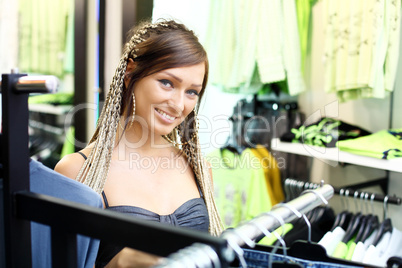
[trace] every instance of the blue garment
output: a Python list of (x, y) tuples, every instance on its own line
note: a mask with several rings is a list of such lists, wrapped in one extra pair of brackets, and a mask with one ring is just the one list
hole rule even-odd
[[(97, 193), (87, 186), (83, 184), (68, 178), (52, 170), (41, 163), (31, 159), (30, 164), (30, 190), (36, 193), (43, 194), (59, 198), (84, 204), (99, 208), (103, 207), (101, 198)], [(44, 268), (51, 267), (51, 238), (50, 227), (39, 223), (31, 222), (31, 229), (32, 255), (32, 267)], [(77, 235), (77, 267), (93, 268), (99, 246), (99, 240), (87, 237), (81, 235)]]
[[(248, 267), (251, 268), (268, 267), (269, 261), (271, 260), (272, 262), (277, 261), (286, 261), (290, 263), (294, 263), (299, 264), (303, 267), (308, 268), (356, 268), (360, 266), (356, 266), (341, 264), (326, 262), (306, 260), (289, 256), (285, 257), (284, 255), (277, 254), (273, 254), (269, 252), (247, 249), (243, 249), (244, 253), (244, 258)], [(270, 260), (270, 255), (273, 256)]]

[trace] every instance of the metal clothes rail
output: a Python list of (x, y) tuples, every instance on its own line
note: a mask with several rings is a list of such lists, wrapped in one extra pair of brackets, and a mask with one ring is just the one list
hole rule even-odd
[[(360, 190), (356, 189), (366, 186), (362, 184), (345, 186), (338, 188), (334, 186), (334, 194), (352, 197), (357, 197), (380, 202), (387, 202), (388, 204), (401, 205), (401, 198), (396, 196), (384, 195)], [(320, 185), (316, 183), (301, 181), (294, 179), (286, 179), (284, 184), (285, 190), (289, 186), (301, 190), (318, 188)]]
[[(313, 190), (307, 190), (300, 196), (286, 203), (277, 204), (270, 212), (264, 213), (244, 223), (233, 229), (229, 229), (220, 236), (227, 240), (229, 245), (234, 251), (241, 250), (240, 246), (253, 244), (254, 240), (281, 226), (286, 222), (290, 222), (300, 216), (323, 204), (327, 204), (329, 199), (333, 196), (334, 190), (332, 186), (328, 185), (324, 185)], [(194, 267), (215, 268), (220, 267), (218, 256), (208, 246), (197, 243), (169, 256), (166, 262), (157, 267)], [(226, 257), (228, 261), (233, 261), (235, 256), (227, 254)]]

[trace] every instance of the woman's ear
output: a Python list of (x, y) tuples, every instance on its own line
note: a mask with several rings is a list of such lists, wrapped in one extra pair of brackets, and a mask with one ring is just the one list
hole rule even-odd
[(129, 77), (128, 79), (128, 74), (129, 74), (134, 70), (136, 65), (134, 61), (132, 60), (134, 59), (129, 58), (128, 61), (124, 79), (125, 87), (127, 88), (130, 81)]

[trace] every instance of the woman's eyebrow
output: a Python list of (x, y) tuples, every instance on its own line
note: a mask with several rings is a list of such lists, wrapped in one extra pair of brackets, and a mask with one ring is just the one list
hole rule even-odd
[[(162, 72), (170, 76), (176, 80), (180, 82), (184, 81), (183, 80), (175, 75), (167, 71)], [(192, 87), (202, 87), (202, 85), (200, 84), (191, 84)]]

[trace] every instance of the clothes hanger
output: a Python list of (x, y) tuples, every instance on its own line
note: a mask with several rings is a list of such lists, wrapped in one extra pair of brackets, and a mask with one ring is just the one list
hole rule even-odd
[[(284, 227), (285, 223), (282, 218), (281, 218), (272, 212), (269, 212), (265, 214), (267, 214), (272, 216), (277, 219), (277, 221), (281, 224), (282, 230), (282, 236), (279, 236), (274, 230), (273, 234), (277, 237), (277, 241), (273, 250), (272, 251), (272, 255), (270, 255), (269, 262), (269, 268), (300, 268), (304, 267), (300, 264), (295, 263), (291, 263), (287, 261), (272, 261), (272, 257), (275, 253), (280, 243), (282, 246), (283, 253), (285, 260), (287, 260), (287, 256), (286, 245), (282, 237), (283, 237), (285, 228)], [(282, 205), (287, 207), (298, 216), (300, 213), (289, 205), (285, 203), (281, 203), (276, 205), (277, 206), (278, 206)]]
[[(334, 223), (331, 229), (333, 232), (336, 227), (340, 227), (345, 230), (347, 229), (347, 225), (348, 226), (353, 214), (346, 205), (345, 207), (344, 205), (345, 209), (336, 216)], [(345, 194), (346, 199), (349, 195), (349, 191), (347, 188), (346, 190), (342, 189), (340, 190), (341, 200), (342, 202), (342, 196), (344, 192)]]
[[(321, 245), (311, 242), (311, 237), (310, 235), (307, 241), (297, 241), (293, 243), (288, 251), (288, 255), (307, 260), (324, 262), (335, 263), (343, 265), (351, 265), (356, 266), (356, 263), (351, 262), (347, 260), (343, 260), (338, 258), (333, 258), (328, 256), (325, 249)], [(308, 221), (307, 217), (304, 218), (311, 234), (311, 225)], [(366, 264), (365, 263), (364, 267), (374, 267)], [(321, 199), (326, 201), (324, 197), (321, 196)], [(324, 202), (325, 205), (329, 202)], [(316, 192), (317, 196), (320, 194)]]
[(369, 218), (362, 236), (360, 241), (364, 242), (379, 226), (379, 221), (378, 216), (374, 214), (374, 209), (373, 202), (375, 195), (376, 194), (372, 194), (370, 204), (371, 202), (371, 211), (372, 209), (371, 217)]
[[(360, 226), (358, 228), (355, 240), (353, 241), (357, 244), (361, 239), (364, 233), (364, 231), (372, 215), (370, 214), (368, 214), (368, 208), (366, 211), (366, 214), (363, 215)], [(361, 203), (361, 211), (363, 211), (363, 206), (364, 204), (362, 200), (365, 195), (364, 191), (363, 193), (362, 191), (360, 195)], [(367, 193), (366, 194), (367, 196)]]
[[(307, 241), (295, 241), (290, 247), (287, 251), (288, 256), (296, 257), (301, 259), (314, 261), (323, 262), (335, 263), (343, 265), (351, 265), (356, 266), (356, 263), (345, 260), (329, 257), (326, 252), (324, 248), (320, 245), (311, 241), (311, 225), (306, 216), (303, 213), (302, 216), (306, 223), (309, 229), (309, 235)], [(325, 198), (316, 192), (317, 196), (318, 196), (322, 199), (324, 204), (328, 204)], [(365, 265), (367, 267), (371, 267), (373, 266)], [(291, 210), (294, 212), (295, 209)]]
[[(360, 211), (353, 215), (351, 220), (349, 223), (344, 236), (341, 241), (346, 244), (348, 242), (355, 236), (358, 231), (360, 226), (362, 223), (362, 219), (364, 216)], [(355, 191), (354, 196), (354, 198), (356, 206), (356, 211), (358, 211), (358, 208), (356, 200), (358, 193), (359, 192)]]
[[(356, 266), (356, 263), (350, 261), (337, 258), (333, 258), (327, 255), (326, 250), (320, 245), (316, 243), (312, 242), (299, 240), (292, 243), (290, 247), (285, 250), (284, 248), (279, 248), (271, 246), (261, 245), (257, 244), (254, 249), (264, 252), (269, 252), (283, 255), (286, 253), (288, 257), (292, 257), (318, 262), (324, 262), (352, 266)], [(259, 228), (266, 236), (270, 236), (269, 232), (265, 230), (260, 226)], [(311, 233), (311, 224), (309, 224), (306, 216), (303, 217)], [(377, 268), (377, 267), (365, 264), (364, 263), (364, 267)]]
[(388, 232), (392, 232), (393, 226), (392, 227), (392, 222), (390, 218), (388, 218), (387, 214), (387, 210), (386, 205), (387, 207), (388, 196), (385, 196), (384, 201), (384, 219), (383, 221), (378, 228), (378, 232), (372, 244), (372, 245), (377, 246), (377, 245), (381, 240), (383, 238), (384, 234)]
[(236, 115), (232, 115), (229, 119), (232, 123), (232, 125), (231, 132), (227, 140), (225, 145), (220, 148), (221, 154), (222, 155), (224, 150), (228, 150), (235, 154), (240, 155), (246, 148), (242, 145), (241, 140), (240, 142), (242, 133), (238, 132), (241, 131), (241, 121), (246, 119), (244, 118), (247, 118), (242, 116)]
[[(237, 257), (238, 260), (240, 261), (241, 267), (246, 268), (247, 266), (246, 260), (245, 260), (244, 256), (244, 252), (242, 248), (233, 240), (233, 236), (228, 234), (234, 234), (241, 237), (242, 238), (236, 230), (232, 228), (233, 229), (228, 229), (223, 232), (221, 236), (222, 238), (226, 239), (227, 242), (229, 247), (232, 249)], [(253, 248), (253, 246), (246, 243), (250, 248)]]

